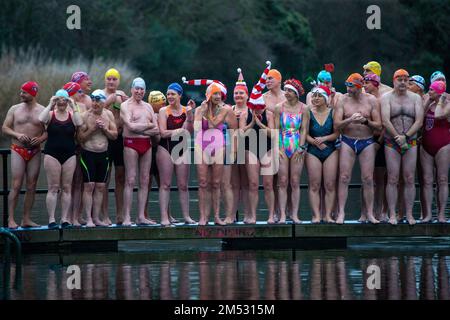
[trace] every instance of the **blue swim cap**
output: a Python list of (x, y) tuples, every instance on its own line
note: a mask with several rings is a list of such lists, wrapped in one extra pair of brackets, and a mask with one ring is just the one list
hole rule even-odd
[(105, 91), (98, 89), (91, 94), (91, 99), (94, 100), (105, 102), (106, 101), (106, 97), (104, 92)]
[(413, 82), (419, 86), (422, 90), (425, 90), (425, 84), (426, 86), (425, 80), (422, 76), (418, 75), (413, 75), (409, 80)]
[(172, 83), (168, 86), (167, 90), (172, 90), (178, 93), (180, 96), (183, 95), (183, 89), (181, 85), (177, 83)]
[(439, 71), (435, 71), (431, 76), (430, 79), (430, 83), (432, 83), (440, 79), (446, 80), (445, 75), (444, 76), (443, 72)]
[(141, 88), (145, 90), (146, 90), (146, 86), (145, 82), (142, 78), (138, 77), (133, 80), (131, 88)]
[(328, 82), (332, 82), (332, 78), (331, 73), (325, 70), (323, 70), (319, 72), (317, 76), (317, 82), (320, 83)]
[(67, 91), (63, 89), (58, 90), (55, 94), (56, 97), (62, 97), (68, 99), (69, 99), (69, 95)]

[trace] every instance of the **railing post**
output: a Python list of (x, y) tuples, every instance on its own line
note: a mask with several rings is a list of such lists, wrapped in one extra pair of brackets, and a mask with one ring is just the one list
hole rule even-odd
[(7, 162), (8, 154), (6, 153), (2, 153), (2, 157), (3, 177), (3, 206), (3, 227), (7, 228), (8, 226), (8, 196), (9, 192), (8, 187), (8, 173)]

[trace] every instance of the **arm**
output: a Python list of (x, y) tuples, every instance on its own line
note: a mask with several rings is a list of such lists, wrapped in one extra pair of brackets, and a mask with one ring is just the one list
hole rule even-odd
[(110, 111), (106, 113), (106, 114), (108, 118), (108, 126), (103, 126), (105, 127), (101, 128), (102, 130), (109, 140), (116, 140), (118, 135), (117, 125), (116, 127), (114, 116), (111, 111), (107, 110)]
[(83, 124), (80, 128), (79, 126), (77, 133), (77, 137), (80, 143), (84, 143), (97, 129), (98, 128), (94, 127), (89, 128), (87, 124), (88, 111), (85, 113), (84, 113), (82, 117), (83, 119)]
[(83, 123), (83, 121), (80, 113), (80, 109), (78, 105), (71, 99), (69, 101), (69, 105), (72, 109), (72, 118), (73, 124), (77, 127), (81, 126)]
[(7, 135), (13, 138), (18, 140), (23, 143), (29, 143), (31, 139), (30, 138), (24, 134), (19, 133), (15, 132), (13, 128), (14, 118), (14, 114), (16, 107), (17, 106), (12, 106), (14, 107), (11, 107), (7, 114), (3, 124), (2, 129), (3, 134)]
[(334, 126), (335, 130), (339, 130), (339, 131), (343, 129), (353, 121), (352, 117), (345, 119), (343, 119), (344, 115), (344, 109), (343, 107), (344, 103), (344, 99), (340, 99), (338, 102), (336, 107), (336, 111), (333, 118)]
[(45, 107), (38, 117), (39, 121), (46, 125), (48, 125), (49, 122), (51, 118), (50, 113), (52, 110), (55, 104), (55, 97), (52, 97), (47, 107)]
[(151, 124), (152, 122), (153, 128), (146, 130), (143, 133), (146, 135), (151, 136), (155, 136), (160, 134), (160, 129), (158, 123), (158, 117), (151, 107), (150, 110), (150, 111), (152, 119)]
[(450, 102), (446, 100), (446, 96), (444, 93), (440, 98), (435, 110), (435, 119), (444, 119), (450, 117)]
[(424, 118), (424, 111), (421, 98), (417, 95), (415, 95), (415, 120), (414, 124), (410, 127), (408, 131), (404, 133), (405, 137), (411, 137), (417, 134), (417, 133), (421, 128), (423, 124)]
[(184, 123), (182, 128), (186, 130), (191, 133), (194, 131), (193, 122), (194, 124), (194, 111), (196, 107), (196, 105), (195, 103), (192, 99), (188, 101), (187, 106), (186, 120)]
[(370, 102), (372, 106), (371, 115), (371, 120), (367, 119), (367, 125), (371, 128), (375, 130), (381, 131), (382, 129), (382, 124), (380, 111), (381, 107), (379, 101), (375, 97), (371, 97)]
[(384, 95), (381, 100), (381, 111), (382, 123), (386, 130), (388, 134), (392, 137), (396, 137), (398, 134), (396, 130), (392, 124), (390, 120), (390, 104), (389, 100), (391, 95), (389, 93), (385, 95)]
[(307, 107), (305, 107), (302, 113), (302, 122), (300, 130), (300, 145), (301, 147), (305, 146), (307, 138), (307, 135), (309, 135), (310, 115), (309, 108)]
[(167, 121), (166, 108), (168, 107), (163, 107), (159, 112), (158, 116), (159, 120), (158, 119), (160, 130), (161, 139), (162, 138), (169, 138), (171, 137), (174, 130), (168, 130), (167, 127)]
[(140, 134), (149, 129), (153, 129), (155, 125), (152, 123), (133, 123), (131, 120), (131, 112), (129, 112), (126, 103), (122, 103), (120, 112), (120, 116), (123, 122), (124, 126), (128, 128), (131, 131)]
[(215, 128), (219, 125), (224, 122), (226, 117), (227, 117), (229, 110), (226, 108), (222, 107), (222, 109), (217, 116), (213, 117), (215, 116), (210, 115), (210, 110), (208, 110), (207, 117), (210, 128)]

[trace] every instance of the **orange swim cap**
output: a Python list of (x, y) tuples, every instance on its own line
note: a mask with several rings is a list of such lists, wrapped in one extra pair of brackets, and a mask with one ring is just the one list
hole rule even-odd
[(404, 76), (408, 77), (409, 79), (409, 74), (406, 70), (402, 69), (398, 69), (394, 74), (393, 79), (394, 80), (399, 77)]
[(222, 91), (220, 87), (215, 83), (213, 83), (209, 85), (206, 91), (206, 95), (207, 101), (209, 101), (213, 94), (218, 93), (222, 93)]
[(276, 69), (272, 69), (268, 72), (267, 76), (276, 79), (281, 82), (282, 81), (282, 77), (281, 73), (277, 70)]
[(352, 73), (347, 79), (345, 84), (347, 85), (345, 86), (351, 86), (353, 85), (357, 87), (358, 88), (362, 88), (364, 79), (359, 73)]

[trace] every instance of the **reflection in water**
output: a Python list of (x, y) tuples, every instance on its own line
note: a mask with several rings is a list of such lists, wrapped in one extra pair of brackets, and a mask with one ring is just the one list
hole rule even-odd
[[(90, 258), (95, 255), (66, 256), (70, 263), (59, 264), (39, 263), (40, 256), (31, 257), (24, 263), (22, 287), (17, 289), (11, 288), (9, 298), (14, 299), (61, 299), (68, 300), (115, 299), (166, 300), (181, 299), (240, 300), (299, 300), (303, 299), (322, 300), (337, 300), (360, 299), (370, 300), (389, 299), (403, 299), (407, 300), (422, 299), (450, 299), (449, 275), (450, 253), (444, 252), (422, 255), (381, 255), (370, 251), (357, 255), (344, 251), (331, 253), (305, 252), (291, 252), (225, 251), (221, 252), (186, 253), (173, 255), (170, 259), (160, 259), (149, 254), (137, 257), (132, 254), (122, 254), (120, 261), (114, 261), (113, 256), (103, 256), (102, 263), (93, 263)], [(68, 290), (67, 281), (70, 274), (66, 274), (67, 266), (78, 260), (81, 272), (81, 290)], [(369, 289), (366, 284), (371, 275), (365, 271), (373, 264), (380, 268), (380, 289)], [(12, 284), (15, 274), (13, 263), (9, 275)], [(3, 265), (0, 269), (2, 276), (5, 270)], [(59, 257), (54, 255), (54, 260), (58, 261)]]

